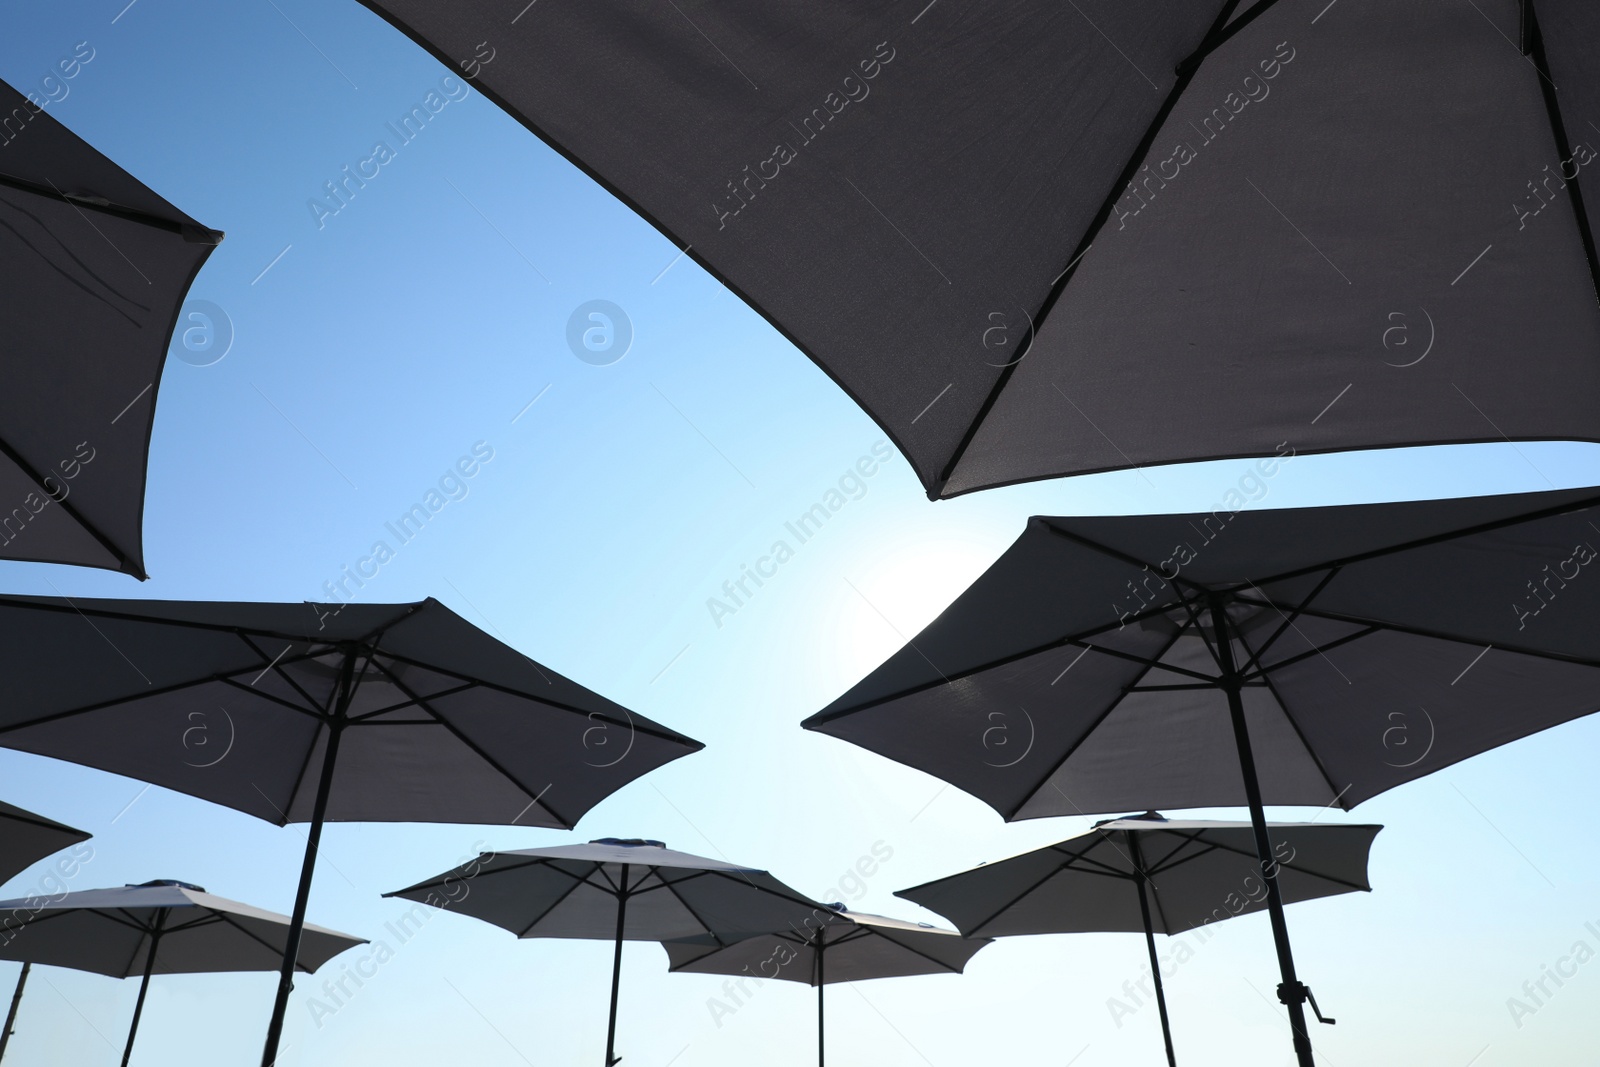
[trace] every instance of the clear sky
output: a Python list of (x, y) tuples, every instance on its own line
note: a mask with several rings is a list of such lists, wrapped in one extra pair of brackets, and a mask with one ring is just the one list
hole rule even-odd
[[(1239, 477), (1242, 465), (1223, 463), (1063, 480), (929, 503), (897, 454), (735, 614), (714, 619), (706, 603), (885, 437), (814, 365), (652, 229), (477, 94), (440, 86), (447, 71), (350, 0), (6, 0), (0, 7), (0, 77), (26, 92), (85, 40), (94, 53), (48, 111), (202, 223), (228, 232), (190, 293), (224, 313), (233, 342), (169, 359), (157, 409), (145, 526), (149, 582), (72, 568), (0, 564), (0, 588), (10, 592), (215, 599), (314, 600), (478, 441), (495, 457), (361, 592), (372, 603), (435, 596), (539, 661), (709, 746), (602, 802), (573, 832), (374, 824), (330, 827), (310, 913), (314, 921), (388, 943), (395, 955), (333, 1014), (313, 1021), (306, 978), (291, 1005), (284, 1065), (595, 1064), (602, 1056), (610, 949), (602, 943), (523, 942), (474, 920), (442, 913), (402, 946), (384, 926), (405, 909), (379, 895), (446, 868), (471, 851), (634, 835), (768, 869), (798, 888), (866, 910), (933, 921), (891, 891), (1081, 832), (1087, 819), (1005, 824), (986, 806), (928, 777), (797, 726), (893, 652), (1000, 555), (1031, 515), (1209, 509)], [(1589, 1064), (1600, 963), (1586, 963), (1531, 1014), (1514, 1020), (1506, 1002), (1581, 941), (1600, 952), (1600, 865), (1585, 818), (1599, 792), (1600, 721), (1588, 719), (1518, 743), (1325, 819), (1387, 823), (1373, 851), (1372, 892), (1295, 906), (1289, 920), (1302, 974), (1340, 1024), (1314, 1035), (1328, 1065)], [(978, 954), (964, 974), (830, 988), (832, 1061), (913, 1067), (1004, 1061), (1093, 1067), (1161, 1058), (1154, 1008), (1116, 1019), (1107, 1004), (1144, 965), (1140, 939), (1111, 935), (1006, 939)], [(112, 775), (0, 750), (0, 796), (96, 834), (75, 889), (171, 877), (280, 912), (290, 908), (304, 834)], [(619, 1048), (631, 1067), (814, 1063), (812, 991), (773, 983), (717, 1019), (720, 979), (667, 974), (662, 950), (645, 942), (627, 948)], [(1270, 481), (1263, 507), (1545, 489), (1600, 482), (1600, 450), (1527, 444), (1297, 458)], [(1230, 921), (1168, 980), (1179, 1054), (1187, 1065), (1290, 1063), (1265, 916)], [(256, 1064), (273, 992), (271, 975), (157, 978), (133, 1062), (202, 1067)], [(31, 983), (7, 1062), (22, 1067), (117, 1063), (136, 983), (41, 968)], [(431, 89), (449, 102), (336, 212), (309, 206), (346, 165), (355, 167)], [(620, 306), (632, 328), (629, 348), (579, 359), (567, 342), (569, 318), (594, 299)], [(893, 854), (860, 884), (841, 878), (877, 845)], [(39, 884), (38, 867), (2, 890), (20, 896)]]

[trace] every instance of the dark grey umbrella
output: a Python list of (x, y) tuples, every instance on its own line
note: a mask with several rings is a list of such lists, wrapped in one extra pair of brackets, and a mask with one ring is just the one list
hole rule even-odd
[[(804, 724), (937, 775), (991, 804), (1008, 820), (1145, 807), (1250, 806), (1261, 863), (1271, 863), (1263, 803), (1350, 806), (1470, 756), (1600, 708), (1600, 583), (1585, 571), (1599, 557), (1595, 489), (1358, 506), (1101, 518), (1035, 518), (1012, 548), (926, 630), (858, 685)], [(1309, 1060), (1301, 1000), (1273, 878), (1266, 879), (1284, 986), (1303, 1060)]]
[[(310, 822), (291, 932), (304, 920), (320, 834), (326, 821), (457, 822), (570, 827), (593, 805), (631, 780), (702, 746), (551, 671), (471, 625), (435, 600), (393, 606), (81, 600), (0, 596), (0, 672), (9, 686), (0, 717), (0, 745), (126, 774), (280, 823)], [(287, 953), (263, 1063), (273, 1063), (292, 982)]]
[[(1470, 441), (1600, 437), (1596, 256), (1588, 171), (1600, 142), (1587, 122), (1600, 112), (1600, 14), (1589, 0), (1073, 0), (847, 2), (688, 0), (671, 4), (509, 4), (500, 0), (362, 0), (609, 189), (743, 298), (838, 382), (899, 443), (930, 495), (946, 496), (1011, 482), (1178, 460), (1270, 454), (1287, 439), (1302, 452)], [(1509, 352), (1522, 373), (1506, 389)]]
[(668, 954), (670, 971), (748, 976), (760, 981), (775, 979), (807, 983), (817, 988), (819, 1067), (825, 1063), (824, 994), (825, 984), (883, 978), (962, 972), (969, 958), (992, 941), (983, 937), (970, 938), (925, 924), (851, 911), (836, 902), (815, 920), (723, 946), (706, 937), (662, 942)]
[(200, 225), (87, 144), (12, 87), (0, 82), (0, 292), (0, 334), (6, 354), (0, 361), (0, 558), (110, 568), (144, 579), (142, 524), (148, 451), (159, 381), (170, 337), (188, 286), (223, 235)]
[[(1169, 1065), (1176, 1062), (1154, 933), (1177, 934), (1267, 907), (1251, 823), (1207, 821), (1171, 821), (1152, 811), (1142, 816), (1102, 821), (1085, 835), (895, 893), (951, 919), (966, 937), (1105, 931), (1144, 932)], [(1285, 904), (1356, 891), (1369, 891), (1367, 856), (1380, 826), (1274, 822), (1267, 825), (1280, 893)]]
[(411, 899), (487, 921), (524, 938), (563, 938), (615, 941), (606, 1053), (606, 1067), (619, 1061), (614, 1052), (623, 941), (704, 938), (712, 945), (727, 945), (761, 931), (835, 920), (827, 906), (806, 898), (765, 871), (670, 850), (657, 840), (604, 838), (584, 844), (483, 854), (473, 861), (387, 896)]
[(212, 895), (200, 887), (177, 881), (161, 880), (117, 888), (79, 891), (52, 898), (31, 897), (0, 902), (7, 935), (0, 943), (0, 958), (77, 969), (117, 978), (142, 977), (121, 1064), (128, 1067), (151, 976), (160, 974), (278, 971), (287, 952), (298, 971), (312, 973), (330, 958), (365, 940)]
[(7, 803), (0, 801), (0, 882), (7, 881), (46, 856), (89, 839), (90, 834)]

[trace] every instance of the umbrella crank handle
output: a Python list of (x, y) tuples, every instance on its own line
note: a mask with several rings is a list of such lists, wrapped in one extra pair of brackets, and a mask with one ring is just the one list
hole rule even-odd
[(1279, 985), (1277, 991), (1280, 1002), (1286, 1005), (1293, 1003), (1309, 1003), (1313, 1012), (1319, 1023), (1327, 1025), (1335, 1025), (1337, 1020), (1331, 1017), (1324, 1017), (1319, 1008), (1310, 988), (1303, 983), (1297, 981), (1293, 984), (1283, 983)]

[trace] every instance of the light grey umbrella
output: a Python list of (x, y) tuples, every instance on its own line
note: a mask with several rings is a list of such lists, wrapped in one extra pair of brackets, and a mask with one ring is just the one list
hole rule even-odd
[[(1151, 811), (1141, 816), (1102, 821), (1084, 835), (896, 893), (952, 920), (966, 937), (1081, 932), (1144, 932), (1169, 1065), (1176, 1063), (1154, 933), (1176, 934), (1267, 907), (1267, 892), (1256, 850), (1253, 825), (1249, 822), (1173, 821)], [(1367, 855), (1380, 826), (1274, 822), (1267, 824), (1283, 903), (1369, 890)]]
[(705, 938), (663, 942), (672, 972), (750, 976), (758, 981), (774, 979), (807, 983), (817, 988), (818, 1067), (825, 1063), (824, 985), (882, 978), (962, 972), (967, 961), (992, 940), (982, 937), (970, 938), (927, 924), (850, 911), (842, 903), (828, 904), (828, 912), (802, 924), (724, 946)]
[[(90, 834), (7, 803), (0, 802), (0, 882), (7, 881), (45, 856), (90, 839)], [(31, 967), (25, 962), (19, 975), (4, 1025), (0, 1027), (0, 1058), (2, 1060), (10, 1039), (17, 1011)]]
[[(0, 715), (0, 744), (146, 780), (279, 823), (310, 822), (293, 915), (296, 926), (304, 920), (322, 827), (326, 821), (447, 822), (510, 824), (568, 828), (592, 806), (636, 777), (703, 746), (571, 681), (485, 633), (433, 599), (411, 604), (288, 604), (0, 597), (0, 673), (8, 687)], [(292, 927), (262, 1061), (273, 1064), (292, 985)]]
[(703, 937), (712, 945), (727, 945), (758, 933), (806, 923), (836, 921), (829, 907), (805, 897), (763, 870), (674, 851), (654, 840), (604, 838), (586, 844), (482, 854), (471, 862), (386, 896), (416, 900), (495, 924), (523, 938), (565, 938), (615, 941), (606, 1055), (607, 1067), (618, 1062), (614, 1049), (623, 940), (662, 941)]
[(313, 972), (330, 958), (365, 940), (309, 924), (297, 930), (288, 917), (213, 895), (199, 887), (177, 881), (161, 880), (123, 887), (72, 892), (53, 899), (32, 897), (0, 902), (0, 915), (8, 937), (0, 941), (0, 958), (87, 971), (117, 978), (142, 977), (122, 1061), (128, 1065), (152, 974), (276, 971), (290, 945), (296, 946), (295, 965), (300, 972)]

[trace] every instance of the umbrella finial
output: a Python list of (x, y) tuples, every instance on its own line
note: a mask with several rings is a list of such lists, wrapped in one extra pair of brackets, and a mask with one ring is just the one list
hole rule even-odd
[(593, 840), (589, 844), (604, 845), (618, 847), (645, 847), (666, 848), (664, 842), (658, 840), (637, 838), (627, 839), (607, 837)]
[(126, 883), (128, 887), (140, 888), (153, 887), (174, 887), (203, 893), (207, 892), (204, 887), (174, 879), (156, 879), (141, 883)]

